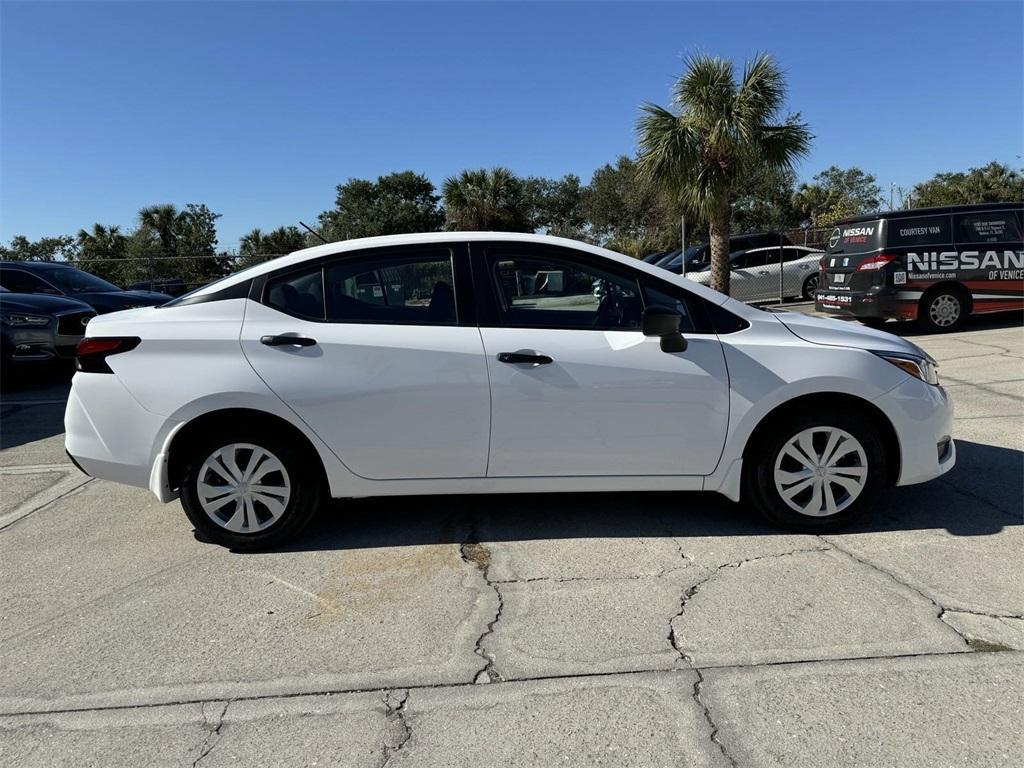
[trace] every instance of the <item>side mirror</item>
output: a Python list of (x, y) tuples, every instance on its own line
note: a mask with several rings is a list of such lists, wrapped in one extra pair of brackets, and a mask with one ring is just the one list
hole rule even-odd
[(661, 306), (651, 306), (643, 312), (642, 331), (645, 336), (660, 338), (660, 346), (663, 352), (671, 353), (684, 352), (687, 347), (687, 342), (680, 332), (681, 315), (673, 309)]

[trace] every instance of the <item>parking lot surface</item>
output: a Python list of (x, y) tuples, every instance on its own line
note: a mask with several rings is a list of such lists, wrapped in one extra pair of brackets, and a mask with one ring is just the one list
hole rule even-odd
[(197, 540), (178, 504), (161, 505), (147, 492), (88, 479), (66, 461), (60, 432), (67, 384), (29, 384), (3, 390), (0, 486), (0, 764), (7, 766), (102, 765), (386, 765), (995, 766), (1019, 764), (1024, 751), (1024, 511), (1024, 334), (1019, 317), (976, 322), (960, 333), (913, 338), (940, 362), (940, 377), (955, 401), (958, 464), (934, 483), (889, 491), (858, 527), (834, 536), (793, 535), (774, 530), (745, 508), (709, 495), (672, 493), (445, 497), (359, 500), (333, 504), (287, 549), (262, 554), (236, 554)]

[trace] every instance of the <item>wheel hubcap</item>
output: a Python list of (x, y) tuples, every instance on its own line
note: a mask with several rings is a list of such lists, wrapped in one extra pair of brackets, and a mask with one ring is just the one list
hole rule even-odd
[(790, 508), (803, 515), (821, 517), (837, 514), (854, 502), (866, 485), (868, 470), (866, 455), (859, 441), (849, 433), (836, 428), (823, 426), (805, 429), (792, 437), (783, 447), (775, 460), (774, 479), (776, 490)]
[(959, 319), (961, 312), (961, 308), (960, 301), (954, 296), (947, 294), (943, 294), (936, 297), (932, 302), (929, 308), (929, 317), (935, 325), (942, 327), (947, 327), (953, 325)]
[(282, 462), (265, 448), (249, 443), (234, 443), (216, 450), (206, 459), (200, 470), (197, 483), (197, 493), (201, 506), (209, 518), (221, 527), (236, 533), (255, 533), (270, 527), (281, 517), (288, 505), (291, 493), (290, 479)]
[(811, 297), (817, 289), (818, 281), (818, 277), (809, 278), (806, 284), (806, 294)]

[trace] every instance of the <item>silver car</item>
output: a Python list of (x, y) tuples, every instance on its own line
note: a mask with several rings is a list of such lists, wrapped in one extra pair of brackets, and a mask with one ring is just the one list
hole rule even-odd
[[(733, 298), (746, 302), (771, 301), (781, 298), (796, 298), (813, 299), (818, 282), (819, 264), (824, 253), (815, 249), (799, 246), (771, 246), (751, 249), (730, 254), (730, 294)], [(711, 273), (709, 266), (697, 271), (688, 271), (684, 277), (701, 284), (709, 285)], [(780, 287), (780, 250), (782, 255), (782, 279)]]

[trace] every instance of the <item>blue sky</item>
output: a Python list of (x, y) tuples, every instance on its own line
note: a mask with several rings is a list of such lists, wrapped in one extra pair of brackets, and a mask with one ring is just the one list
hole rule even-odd
[(28, 3), (4, 1), (0, 7), (0, 237), (72, 233), (97, 221), (129, 228), (139, 206), (164, 202), (204, 202), (220, 214), (220, 245), (233, 248), (243, 232), (306, 220), (332, 205), (337, 182), (411, 168), (439, 183), (462, 168), (503, 164), (522, 174), (590, 176), (596, 167), (634, 149), (636, 108), (644, 100), (664, 103), (686, 53), (704, 52), (740, 60), (762, 49), (776, 56), (789, 74), (789, 109), (801, 111), (817, 137), (799, 175), (806, 179), (830, 164), (859, 166), (875, 174), (886, 191), (891, 181), (906, 187), (941, 170), (963, 169), (997, 159), (1020, 167), (1024, 150), (1024, 7), (1022, 3), (513, 3)]

